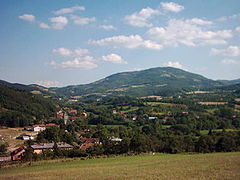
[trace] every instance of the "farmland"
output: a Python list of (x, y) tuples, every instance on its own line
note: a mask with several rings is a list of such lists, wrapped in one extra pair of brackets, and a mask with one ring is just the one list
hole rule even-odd
[(200, 154), (180, 154), (176, 155), (164, 154), (147, 154), (135, 156), (128, 156), (126, 157), (122, 156), (107, 158), (102, 158), (83, 160), (70, 160), (68, 159), (64, 160), (50, 161), (34, 162), (32, 166), (0, 170), (0, 179), (55, 179), (59, 178), (64, 179), (89, 179), (93, 180), (100, 179), (240, 179), (240, 155), (239, 151), (234, 153), (222, 153)]

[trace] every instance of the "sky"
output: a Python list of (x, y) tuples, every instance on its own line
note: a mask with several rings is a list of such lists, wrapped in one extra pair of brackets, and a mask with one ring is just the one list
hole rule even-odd
[(34, 83), (48, 87), (59, 87), (68, 85), (83, 84), (92, 82), (118, 72), (134, 71), (157, 67), (169, 66), (179, 68), (191, 72), (199, 74), (211, 79), (222, 79), (231, 80), (240, 78), (240, 0), (178, 0), (172, 1), (150, 0), (34, 0), (0, 0), (0, 79), (16, 83), (30, 84)]

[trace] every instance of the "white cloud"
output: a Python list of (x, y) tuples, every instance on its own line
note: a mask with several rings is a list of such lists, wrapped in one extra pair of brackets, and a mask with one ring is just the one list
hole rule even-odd
[(187, 22), (199, 25), (209, 25), (214, 24), (212, 23), (214, 22), (205, 20), (198, 18), (192, 18), (192, 19), (185, 21)]
[(74, 15), (71, 15), (71, 19), (73, 20), (74, 24), (80, 25), (84, 25), (88, 24), (92, 22), (95, 22), (96, 20), (96, 18), (94, 17), (88, 18), (90, 17), (82, 17)]
[(161, 13), (158, 10), (152, 9), (148, 7), (147, 8), (143, 8), (141, 11), (133, 13), (133, 14), (125, 16), (124, 19), (129, 25), (140, 27), (151, 27), (152, 25), (151, 23), (147, 22), (151, 17), (152, 19), (152, 16)]
[(60, 47), (62, 48), (53, 49), (53, 53), (54, 53), (61, 56), (81, 56), (89, 53), (89, 50), (88, 49), (84, 49), (78, 48), (74, 50), (70, 50), (66, 48)]
[(100, 28), (107, 30), (117, 30), (115, 29), (117, 28), (112, 25), (101, 25)]
[(127, 63), (120, 55), (112, 53), (113, 54), (105, 55), (107, 56), (102, 56), (102, 58), (100, 58), (104, 61), (113, 63), (118, 64), (127, 64)]
[(84, 11), (85, 9), (85, 7), (81, 6), (76, 6), (68, 8), (63, 8), (58, 10), (54, 12), (54, 14), (59, 15), (63, 14), (72, 13), (76, 11)]
[(236, 64), (234, 65), (239, 64), (240, 64), (240, 60), (228, 59), (224, 59), (224, 61), (223, 59), (221, 63), (224, 64)]
[(183, 10), (184, 8), (184, 6), (178, 4), (173, 2), (162, 2), (161, 5), (164, 10), (174, 12), (179, 12)]
[(55, 62), (57, 61), (51, 61), (50, 64), (51, 65), (57, 68), (70, 69), (93, 69), (97, 67), (98, 67), (98, 65), (94, 63), (94, 61), (93, 57), (89, 56), (85, 56), (83, 57), (79, 57), (72, 59), (74, 60), (64, 61), (60, 63)]
[(240, 26), (239, 26), (235, 28), (235, 31), (239, 33), (240, 33)]
[(39, 24), (40, 28), (47, 29), (51, 28), (50, 27), (48, 24), (44, 23), (41, 23)]
[(53, 49), (53, 52), (59, 55), (64, 56), (69, 56), (73, 53), (68, 49), (64, 48), (59, 48), (57, 49)]
[(137, 35), (133, 35), (127, 36), (121, 35), (123, 36), (115, 36), (98, 40), (92, 40), (88, 42), (91, 44), (102, 46), (108, 45), (114, 47), (120, 46), (131, 49), (139, 48), (152, 49), (158, 50), (162, 48), (162, 45), (154, 42), (150, 40), (144, 40), (141, 36)]
[(225, 49), (219, 49), (213, 48), (211, 49), (211, 53), (214, 55), (221, 55), (233, 57), (237, 57), (240, 56), (240, 46), (230, 46)]
[(52, 22), (52, 26), (50, 26), (54, 29), (60, 30), (64, 28), (68, 23), (68, 19), (67, 18), (62, 16), (58, 16), (58, 17), (49, 18), (50, 22)]
[(163, 66), (172, 67), (181, 69), (186, 70), (183, 66), (184, 65), (182, 65), (178, 62), (177, 61), (175, 62), (170, 61), (168, 62), (163, 64)]
[(212, 24), (212, 22), (210, 21), (206, 21), (198, 18), (194, 18), (192, 19), (182, 20), (172, 19), (168, 22), (167, 26), (163, 27), (156, 27), (152, 28), (147, 32), (150, 36), (150, 37), (156, 41), (156, 40), (163, 44), (167, 46), (178, 46), (179, 44), (183, 44), (187, 46), (194, 46), (208, 44), (227, 44), (227, 41), (224, 39), (230, 38), (234, 35), (233, 34), (231, 30), (211, 31), (206, 29), (208, 25)]
[(57, 81), (43, 80), (39, 80), (35, 82), (37, 84), (41, 86), (48, 87), (58, 87), (63, 85), (63, 84)]
[(85, 54), (88, 54), (89, 52), (89, 50), (88, 49), (84, 49), (79, 48), (75, 49), (72, 53), (72, 54), (77, 56), (81, 56)]
[(234, 14), (230, 16), (223, 16), (217, 19), (217, 21), (223, 21), (232, 20), (240, 18), (240, 13), (238, 14)]
[(34, 22), (35, 20), (35, 16), (31, 14), (24, 14), (20, 16), (18, 16), (18, 17), (23, 20), (31, 22)]

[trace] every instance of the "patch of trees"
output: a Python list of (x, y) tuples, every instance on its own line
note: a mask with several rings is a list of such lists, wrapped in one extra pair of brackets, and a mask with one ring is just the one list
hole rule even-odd
[(4, 126), (15, 127), (29, 125), (36, 123), (40, 120), (43, 119), (48, 118), (54, 114), (52, 113), (56, 110), (54, 105), (49, 101), (41, 96), (37, 95), (34, 95), (26, 91), (8, 87), (6, 86), (0, 85), (0, 125)]

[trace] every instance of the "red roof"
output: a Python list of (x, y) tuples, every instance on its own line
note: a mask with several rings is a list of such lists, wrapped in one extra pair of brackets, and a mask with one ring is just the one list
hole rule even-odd
[(25, 150), (25, 146), (21, 146), (19, 147), (13, 151), (11, 153), (12, 156), (22, 151), (23, 150)]
[(54, 123), (48, 123), (50, 124), (46, 124), (45, 127), (56, 126), (60, 126)]
[(98, 138), (90, 138), (84, 137), (80, 137), (80, 140), (86, 143), (94, 143), (99, 142), (100, 139)]
[(93, 143), (85, 143), (81, 145), (80, 148), (80, 149), (85, 150), (90, 147), (96, 145)]
[(68, 113), (71, 114), (77, 114), (77, 110), (68, 110)]
[(33, 127), (45, 127), (56, 126), (60, 126), (54, 123), (50, 123), (48, 124), (39, 124), (31, 126)]
[(79, 117), (77, 117), (73, 116), (75, 117), (71, 117), (69, 118), (75, 120)]

